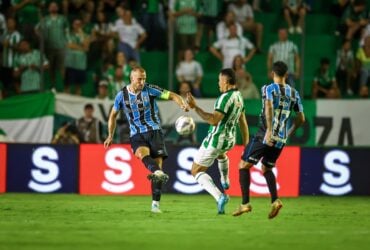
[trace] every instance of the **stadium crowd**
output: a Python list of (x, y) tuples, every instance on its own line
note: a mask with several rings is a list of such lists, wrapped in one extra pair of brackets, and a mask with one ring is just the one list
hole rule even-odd
[[(80, 87), (86, 84), (91, 84), (96, 93), (96, 98), (112, 100), (119, 90), (129, 83), (130, 68), (141, 63), (140, 53), (144, 51), (168, 51), (168, 21), (175, 21), (175, 40), (177, 55), (175, 75), (178, 82), (175, 86), (187, 86), (179, 83), (189, 82), (189, 88), (197, 98), (203, 96), (201, 85), (205, 67), (195, 59), (197, 53), (207, 51), (222, 62), (222, 67), (232, 67), (237, 73), (238, 86), (245, 99), (260, 98), (260, 93), (245, 65), (253, 63), (253, 57), (257, 54), (266, 55), (267, 75), (271, 70), (272, 63), (279, 60), (286, 62), (289, 68), (288, 81), (293, 87), (302, 74), (300, 55), (297, 44), (288, 39), (290, 34), (304, 36), (305, 30), (304, 22), (305, 16), (310, 14), (314, 0), (274, 0), (281, 2), (280, 9), (271, 8), (273, 0), (86, 0), (1, 0), (0, 4), (0, 48), (1, 54), (0, 99), (17, 94), (49, 90), (79, 95), (83, 94)], [(336, 62), (332, 62), (323, 55), (319, 68), (312, 82), (312, 98), (368, 97), (368, 85), (370, 62), (370, 30), (368, 6), (366, 0), (334, 0), (332, 4), (332, 13), (327, 14), (337, 16), (338, 26), (336, 33), (342, 42), (342, 46), (338, 49)], [(266, 27), (254, 18), (256, 12), (281, 12), (281, 18), (285, 23), (285, 27), (278, 30), (278, 40), (268, 46), (268, 51), (264, 51), (262, 46)], [(58, 80), (63, 84), (58, 88)]]

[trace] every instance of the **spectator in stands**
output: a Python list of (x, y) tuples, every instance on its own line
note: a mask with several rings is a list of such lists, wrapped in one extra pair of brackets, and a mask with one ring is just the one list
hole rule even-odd
[(163, 4), (164, 0), (154, 0), (150, 1), (144, 0), (139, 0), (140, 8), (139, 13), (140, 15), (139, 20), (148, 34), (148, 38), (145, 42), (145, 48), (148, 50), (164, 50), (166, 47), (166, 21), (164, 15), (164, 8)]
[(68, 17), (70, 21), (72, 21), (81, 16), (82, 14), (87, 12), (92, 14), (95, 10), (95, 1), (93, 0), (62, 0), (63, 10), (63, 14), (67, 17)]
[(93, 105), (89, 103), (85, 105), (84, 110), (84, 116), (77, 120), (76, 122), (76, 126), (79, 134), (79, 138), (81, 143), (101, 143), (102, 141), (102, 124), (98, 119), (94, 117), (94, 110)]
[(236, 85), (238, 89), (241, 93), (243, 97), (243, 99), (260, 99), (260, 94), (256, 86), (253, 81), (251, 74), (245, 70), (244, 64), (243, 61), (243, 57), (240, 55), (238, 55), (234, 57), (233, 63), (233, 67), (232, 67), (235, 72), (236, 80)]
[(66, 122), (62, 124), (62, 125), (54, 136), (51, 142), (53, 144), (78, 144), (80, 143), (79, 136), (76, 126), (74, 124), (67, 122)]
[(202, 37), (204, 33), (206, 36), (206, 43), (207, 49), (211, 46), (214, 39), (215, 32), (215, 28), (218, 20), (218, 17), (221, 11), (222, 5), (223, 4), (222, 0), (200, 0), (201, 4), (201, 11), (199, 12), (198, 25), (198, 29), (196, 37), (196, 42), (194, 43), (201, 45)]
[(354, 36), (358, 37), (359, 36), (362, 29), (368, 24), (368, 20), (366, 8), (366, 1), (364, 0), (354, 0), (346, 9), (342, 17), (341, 24), (341, 30), (347, 40), (352, 40)]
[[(14, 74), (17, 80), (16, 88), (18, 93), (20, 92), (41, 91), (41, 83), (42, 79), (41, 70), (47, 69), (48, 65), (48, 61), (45, 57), (41, 57), (40, 51), (31, 47), (30, 43), (26, 40), (22, 40), (19, 45), (19, 53), (16, 57), (14, 63)], [(20, 80), (20, 86), (18, 85)]]
[(98, 88), (98, 93), (96, 97), (95, 98), (99, 100), (106, 101), (110, 100), (109, 98), (108, 85), (109, 85), (107, 80), (103, 79), (101, 80), (100, 80)]
[(16, 29), (16, 20), (11, 17), (7, 19), (7, 26), (2, 43), (2, 65), (0, 73), (0, 79), (3, 84), (3, 96), (7, 96), (8, 92), (13, 88), (14, 82), (13, 75), (14, 73), (15, 59), (19, 42), (20, 42), (21, 37), (20, 33)]
[(122, 88), (128, 84), (128, 81), (124, 81), (124, 73), (122, 68), (118, 67), (114, 69), (115, 70), (113, 78), (109, 81), (108, 92), (109, 90), (109, 98), (112, 100), (114, 100), (115, 96), (119, 93), (118, 92), (122, 90)]
[(23, 37), (25, 39), (32, 43), (32, 45), (37, 45), (37, 38), (35, 34), (34, 29), (35, 25), (39, 22), (40, 18), (40, 7), (43, 7), (43, 1), (18, 0), (11, 0), (13, 14), (15, 14), (17, 21), (19, 30)]
[(336, 17), (341, 18), (343, 14), (346, 9), (350, 4), (352, 0), (333, 0), (333, 2), (331, 6), (331, 13), (335, 15)]
[(179, 83), (178, 88), (178, 92), (177, 92), (182, 98), (186, 99), (187, 97), (187, 93), (193, 93), (192, 84), (190, 82), (186, 81), (182, 81), (180, 82)]
[(94, 28), (94, 23), (92, 22), (93, 14), (94, 13), (84, 12), (81, 14), (82, 28), (83, 32), (89, 36), (91, 36)]
[(349, 40), (345, 40), (342, 45), (341, 50), (340, 48), (337, 52), (336, 63), (336, 79), (339, 86), (341, 90), (341, 92), (345, 92), (347, 95), (352, 96), (353, 94), (352, 86), (352, 82), (355, 81), (354, 57), (354, 56), (353, 52), (351, 48), (351, 43)]
[[(255, 54), (256, 50), (254, 46), (247, 38), (238, 36), (237, 31), (237, 26), (233, 23), (229, 25), (229, 33), (230, 33), (229, 37), (216, 41), (210, 49), (210, 52), (215, 56), (221, 61), (223, 62), (223, 68), (231, 68), (235, 56), (240, 54), (243, 58), (243, 62), (244, 64), (250, 61)], [(250, 52), (246, 55), (246, 49)]]
[(176, 24), (178, 51), (178, 56), (179, 60), (187, 48), (190, 48), (198, 50), (201, 44), (196, 44), (196, 36), (198, 28), (197, 21), (198, 16), (199, 18), (199, 11), (200, 9), (199, 0), (174, 0), (174, 8), (171, 13), (172, 17), (176, 18)]
[(359, 93), (360, 97), (364, 97), (364, 98), (368, 97), (369, 94), (368, 85), (370, 73), (370, 36), (369, 36), (367, 37), (366, 37), (364, 42), (364, 46), (358, 48), (356, 55), (356, 58), (359, 65), (360, 71), (360, 80)]
[(272, 10), (272, 5), (271, 0), (253, 0), (251, 4), (252, 4), (253, 10), (256, 12), (268, 12)]
[(254, 20), (254, 15), (253, 10), (250, 4), (248, 4), (247, 0), (237, 0), (229, 5), (228, 7), (228, 11), (230, 11), (234, 12), (236, 19), (236, 21), (242, 25), (244, 31), (245, 31), (249, 32), (253, 34), (255, 38), (255, 43), (257, 48), (257, 52), (261, 51), (262, 42), (263, 36), (263, 28), (264, 28), (262, 24)]
[(120, 5), (122, 1), (112, 0), (99, 0), (101, 1), (97, 1), (97, 4), (96, 8), (97, 12), (102, 12), (106, 14), (107, 16), (112, 17), (115, 13), (116, 8)]
[(124, 53), (126, 58), (129, 62), (132, 60), (140, 64), (139, 50), (142, 44), (146, 40), (147, 35), (143, 27), (138, 23), (133, 21), (132, 12), (129, 10), (125, 10), (123, 16), (120, 20), (117, 20), (114, 29), (115, 32), (117, 32), (119, 39), (118, 50)]
[(52, 88), (56, 88), (56, 76), (58, 72), (63, 79), (65, 75), (64, 59), (65, 57), (65, 52), (67, 40), (66, 35), (67, 37), (68, 22), (65, 16), (58, 14), (58, 5), (55, 1), (50, 2), (48, 10), (49, 14), (40, 21), (36, 27), (36, 32), (44, 42), (45, 54), (48, 59), (49, 63), (49, 69), (51, 81)]
[[(307, 10), (305, 5), (304, 0), (283, 0), (284, 17), (288, 25), (288, 27), (289, 33), (293, 34), (295, 32), (298, 34), (302, 34), (303, 30), (303, 26), (306, 13)], [(297, 21), (296, 27), (294, 28), (293, 20), (291, 19), (297, 19), (295, 18), (299, 19)]]
[(368, 23), (361, 31), (361, 37), (359, 41), (359, 47), (360, 47), (364, 46), (364, 42), (366, 37), (369, 36), (370, 36), (370, 23)]
[(237, 22), (235, 16), (234, 12), (230, 11), (227, 11), (224, 16), (224, 20), (218, 23), (216, 27), (217, 40), (220, 40), (226, 38), (230, 36), (229, 30), (229, 26), (232, 24), (236, 24), (237, 34), (240, 37), (244, 36), (243, 35), (243, 28), (241, 24)]
[(315, 77), (313, 81), (312, 94), (312, 98), (339, 98), (340, 96), (340, 92), (334, 75), (330, 70), (330, 62), (328, 58), (322, 58), (320, 62), (320, 67), (317, 71)]
[(192, 84), (193, 94), (197, 97), (201, 97), (201, 92), (200, 87), (203, 75), (203, 71), (202, 67), (200, 63), (194, 60), (194, 55), (192, 50), (191, 49), (187, 49), (184, 53), (184, 59), (177, 65), (176, 74), (178, 82), (188, 81)]
[(107, 20), (106, 15), (104, 12), (100, 11), (98, 12), (97, 13), (97, 22), (94, 26), (92, 32), (93, 39), (95, 40), (96, 46), (99, 50), (99, 57), (103, 61), (109, 59), (114, 52), (115, 46), (113, 36), (113, 24)]
[[(7, 25), (7, 22), (4, 15), (0, 12), (0, 43), (2, 43), (7, 29), (6, 30), (7, 26), (6, 28)], [(1, 46), (0, 48), (1, 50)]]
[(75, 89), (75, 94), (81, 95), (81, 85), (85, 83), (86, 79), (87, 57), (87, 52), (89, 49), (89, 39), (87, 35), (83, 32), (82, 27), (82, 23), (80, 19), (74, 19), (72, 26), (72, 30), (69, 31), (67, 37), (68, 44), (67, 45), (68, 47), (66, 55), (66, 73), (65, 92), (70, 93), (70, 85), (74, 85)]
[(129, 82), (129, 78), (131, 70), (131, 66), (127, 63), (125, 55), (123, 52), (117, 52), (115, 60), (115, 62), (112, 66), (112, 64), (108, 65), (107, 69), (103, 72), (103, 77), (107, 79), (110, 82), (114, 81), (115, 76), (117, 71), (117, 69), (121, 69), (122, 82), (123, 80), (127, 85)]
[(300, 58), (297, 45), (292, 42), (293, 41), (288, 40), (288, 33), (286, 29), (280, 29), (278, 32), (278, 38), (279, 40), (270, 46), (267, 59), (267, 63), (268, 77), (271, 78), (271, 74), (272, 68), (273, 63), (277, 61), (282, 61), (288, 65), (288, 72), (287, 83), (293, 87), (295, 87), (295, 80), (298, 80), (300, 75)]

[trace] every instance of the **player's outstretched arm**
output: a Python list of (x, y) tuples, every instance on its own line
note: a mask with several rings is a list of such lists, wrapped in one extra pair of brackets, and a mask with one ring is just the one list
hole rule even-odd
[(104, 147), (107, 148), (112, 144), (113, 140), (114, 133), (116, 126), (116, 121), (118, 113), (119, 112), (113, 109), (115, 108), (112, 108), (108, 121), (108, 136), (104, 142)]
[(241, 133), (243, 145), (247, 145), (249, 142), (249, 130), (248, 125), (245, 114), (246, 113), (242, 113), (239, 118), (239, 126)]
[(191, 109), (190, 108), (187, 102), (179, 95), (173, 92), (170, 92), (169, 97), (169, 99), (175, 101), (181, 109), (182, 109), (186, 112), (187, 112)]
[(288, 132), (288, 137), (290, 137), (305, 121), (305, 116), (303, 112), (297, 112), (297, 113), (292, 126), (290, 128)]
[(224, 115), (223, 113), (216, 111), (213, 112), (215, 113), (210, 113), (206, 112), (197, 105), (195, 99), (191, 94), (192, 93), (188, 93), (187, 97), (187, 101), (190, 107), (190, 108), (194, 109), (199, 116), (206, 122), (211, 125), (215, 126), (216, 125), (223, 119)]

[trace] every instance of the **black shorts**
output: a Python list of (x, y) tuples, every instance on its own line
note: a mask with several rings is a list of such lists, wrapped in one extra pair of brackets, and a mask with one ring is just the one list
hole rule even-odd
[(253, 137), (253, 138), (245, 148), (242, 156), (242, 160), (254, 164), (254, 165), (258, 163), (258, 162), (262, 157), (262, 164), (270, 168), (274, 167), (277, 160), (281, 153), (283, 148), (278, 148), (269, 146), (265, 144), (263, 144), (261, 140), (255, 137)]
[(153, 158), (161, 157), (164, 159), (168, 157), (168, 156), (164, 141), (164, 136), (161, 130), (153, 130), (155, 131), (150, 131), (145, 133), (137, 134), (131, 137), (130, 138), (131, 147), (132, 147), (134, 154), (138, 148), (144, 146), (144, 147), (148, 147), (150, 150), (150, 156)]

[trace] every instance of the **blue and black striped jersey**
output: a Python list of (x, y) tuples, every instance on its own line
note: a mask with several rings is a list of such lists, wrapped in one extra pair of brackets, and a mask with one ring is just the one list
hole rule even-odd
[(268, 85), (265, 85), (261, 88), (262, 96), (261, 124), (260, 129), (256, 135), (263, 139), (266, 130), (265, 101), (268, 100), (272, 101), (273, 105), (272, 132), (272, 138), (274, 142), (274, 146), (277, 148), (282, 148), (286, 144), (287, 136), (287, 131), (289, 127), (289, 118), (293, 109), (296, 112), (303, 112), (303, 107), (299, 93), (294, 88), (287, 84), (283, 86), (276, 83), (272, 83)]
[(116, 95), (113, 108), (116, 111), (123, 110), (129, 123), (130, 127), (130, 137), (136, 134), (161, 129), (159, 114), (159, 110), (157, 105), (155, 99), (158, 98), (166, 99), (166, 95), (168, 98), (168, 90), (163, 89), (155, 85), (152, 85), (145, 83), (143, 90), (137, 94), (131, 92), (126, 86)]

